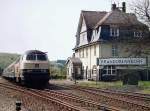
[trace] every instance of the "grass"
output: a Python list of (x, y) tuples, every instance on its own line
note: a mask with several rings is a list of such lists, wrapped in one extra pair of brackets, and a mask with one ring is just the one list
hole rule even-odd
[(139, 84), (139, 88), (140, 88), (142, 93), (149, 94), (150, 94), (150, 81), (140, 81)]
[(139, 85), (134, 87), (135, 86), (130, 87), (132, 86), (127, 86), (126, 84), (125, 87), (122, 83), (122, 81), (108, 82), (97, 82), (97, 83), (94, 81), (78, 81), (78, 85), (84, 86), (87, 87), (104, 88), (102, 89), (115, 89), (127, 91), (131, 91), (143, 93), (148, 94), (150, 94), (150, 81), (139, 81)]
[(109, 88), (116, 87), (117, 88), (122, 87), (122, 82), (121, 81), (109, 82), (98, 82), (92, 81), (88, 81), (84, 82), (86, 81), (82, 82), (80, 80), (79, 85), (84, 86), (90, 87), (103, 88)]

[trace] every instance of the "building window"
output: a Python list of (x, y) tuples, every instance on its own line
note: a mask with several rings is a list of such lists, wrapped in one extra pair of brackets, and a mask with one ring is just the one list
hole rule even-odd
[(79, 56), (81, 59), (81, 50), (79, 50)]
[(83, 47), (82, 57), (84, 58), (84, 49)]
[(103, 75), (116, 75), (116, 70), (115, 66), (104, 66), (103, 71)]
[(115, 43), (115, 45), (112, 45), (112, 56), (114, 57), (118, 56), (118, 47)]
[(96, 45), (94, 45), (94, 56), (96, 56)]
[(138, 31), (134, 32), (134, 37), (142, 37), (143, 35), (141, 31)]
[(82, 69), (78, 68), (78, 74), (81, 74), (81, 70)]
[(119, 35), (119, 28), (110, 28), (110, 36), (114, 37), (118, 37)]
[(86, 48), (86, 57), (88, 57), (88, 48)]

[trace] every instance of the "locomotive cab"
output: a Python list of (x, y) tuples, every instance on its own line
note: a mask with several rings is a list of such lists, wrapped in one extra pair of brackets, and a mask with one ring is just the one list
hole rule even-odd
[(35, 82), (40, 84), (45, 83), (47, 83), (49, 80), (49, 61), (46, 53), (40, 51), (34, 50), (30, 50), (32, 51), (27, 51), (21, 58), (20, 67), (21, 73), (20, 77), (21, 75), (22, 80), (26, 82), (26, 83), (30, 83), (34, 82), (35, 84)]

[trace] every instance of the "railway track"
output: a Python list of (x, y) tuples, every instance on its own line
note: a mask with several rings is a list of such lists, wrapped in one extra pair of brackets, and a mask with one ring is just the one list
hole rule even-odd
[(148, 95), (136, 94), (134, 96), (134, 94), (116, 91), (108, 90), (102, 90), (89, 87), (84, 87), (73, 85), (68, 86), (64, 85), (56, 85), (56, 87), (64, 87), (61, 89), (70, 89), (74, 92), (77, 92), (77, 94), (71, 93), (69, 93), (63, 90), (48, 90), (50, 89), (44, 90), (39, 90), (26, 88), (19, 86), (14, 85), (6, 83), (0, 83), (0, 86), (7, 88), (24, 93), (25, 93), (28, 95), (33, 96), (39, 99), (46, 101), (47, 103), (51, 102), (55, 107), (58, 111), (60, 110), (69, 111), (127, 111), (125, 110), (134, 111), (150, 111), (150, 102), (149, 97)]
[(101, 89), (90, 87), (79, 86), (85, 88), (89, 90), (92, 90), (98, 92), (111, 93), (119, 95), (117, 94), (121, 95), (126, 96), (128, 96), (132, 97), (136, 99), (137, 98), (142, 100), (146, 100), (150, 101), (150, 94), (145, 94), (133, 92), (131, 92), (127, 91), (129, 92), (125, 91), (127, 92), (122, 91), (110, 90), (106, 89), (108, 90), (104, 89)]
[(18, 86), (4, 83), (0, 83), (0, 86), (3, 87), (7, 88), (24, 93), (26, 93), (28, 95), (33, 96), (42, 100), (46, 100), (45, 101), (53, 103), (54, 105), (58, 107), (58, 111), (62, 111), (60, 110), (67, 111), (118, 111), (122, 110), (114, 107), (112, 107), (102, 104), (98, 103), (99, 102), (93, 102), (95, 101), (85, 99), (74, 95), (72, 94), (68, 95), (68, 93), (65, 93), (61, 91), (57, 90), (43, 90), (31, 89)]
[(78, 96), (72, 95), (74, 94), (69, 94), (65, 92), (58, 90), (60, 91), (56, 90), (47, 90), (45, 91), (41, 91), (45, 94), (56, 97), (57, 98), (64, 100), (67, 102), (70, 102), (74, 105), (79, 107), (83, 107), (88, 110), (93, 110), (95, 111), (104, 110), (104, 109), (108, 111), (119, 111), (122, 110), (114, 107), (112, 107), (108, 106), (103, 104), (101, 104), (98, 102), (93, 101), (88, 99), (82, 98)]
[(128, 93), (127, 95), (124, 93), (116, 92), (116, 93), (113, 91), (108, 90), (108, 91), (103, 90), (103, 91), (91, 89), (92, 88), (87, 88), (74, 85), (68, 86), (61, 85), (62, 87), (67, 88), (74, 90), (77, 90), (80, 94), (81, 95), (92, 100), (96, 102), (107, 104), (107, 105), (119, 108), (124, 109), (131, 111), (150, 111), (150, 104), (149, 106), (150, 102), (149, 97), (143, 96), (141, 96), (138, 94), (134, 96), (134, 95)]
[(58, 107), (53, 111), (88, 111), (84, 109), (76, 106), (73, 106), (72, 104), (65, 102), (62, 101), (62, 100), (52, 97), (44, 95), (46, 94), (40, 93), (40, 92), (36, 90), (37, 91), (29, 89), (14, 85), (7, 84), (1, 83), (0, 82), (0, 87), (2, 87), (17, 91), (23, 93), (27, 94), (27, 95), (35, 97), (39, 99), (44, 100), (48, 102), (50, 102), (56, 107)]
[(133, 101), (141, 103), (141, 101), (143, 105), (144, 104), (148, 106), (150, 106), (150, 95), (146, 94), (136, 93), (130, 92), (116, 91), (112, 90), (108, 90), (93, 88), (89, 87), (75, 86), (76, 87), (81, 88), (79, 89), (83, 88), (91, 91), (92, 89), (93, 92), (105, 94), (110, 95), (114, 94), (112, 95), (114, 96), (125, 99), (129, 99)]

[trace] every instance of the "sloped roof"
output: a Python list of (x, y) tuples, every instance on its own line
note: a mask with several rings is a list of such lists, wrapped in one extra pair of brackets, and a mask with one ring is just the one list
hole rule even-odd
[(82, 64), (81, 60), (79, 58), (75, 57), (69, 57), (67, 60), (66, 65), (70, 60), (73, 64), (78, 65)]
[(100, 20), (105, 16), (107, 12), (103, 11), (82, 11), (81, 13), (85, 20), (87, 27), (88, 28), (93, 28), (98, 22)]
[(25, 52), (26, 55), (39, 54), (47, 54), (43, 52), (38, 50), (29, 50)]
[(101, 19), (99, 21), (96, 25), (96, 27), (100, 25), (106, 25), (113, 24), (117, 24), (132, 25), (143, 25), (143, 22), (142, 24), (139, 20), (138, 22), (136, 15), (135, 17), (135, 14), (131, 13), (126, 13), (122, 12), (119, 10), (116, 10), (112, 11), (108, 13)]
[(131, 13), (125, 13), (120, 10), (117, 9), (109, 12), (103, 11), (81, 11), (81, 14), (84, 19), (88, 29), (89, 27), (90, 29), (98, 27), (100, 25), (118, 24), (133, 25), (144, 25), (144, 24), (137, 20), (137, 18), (135, 14)]

